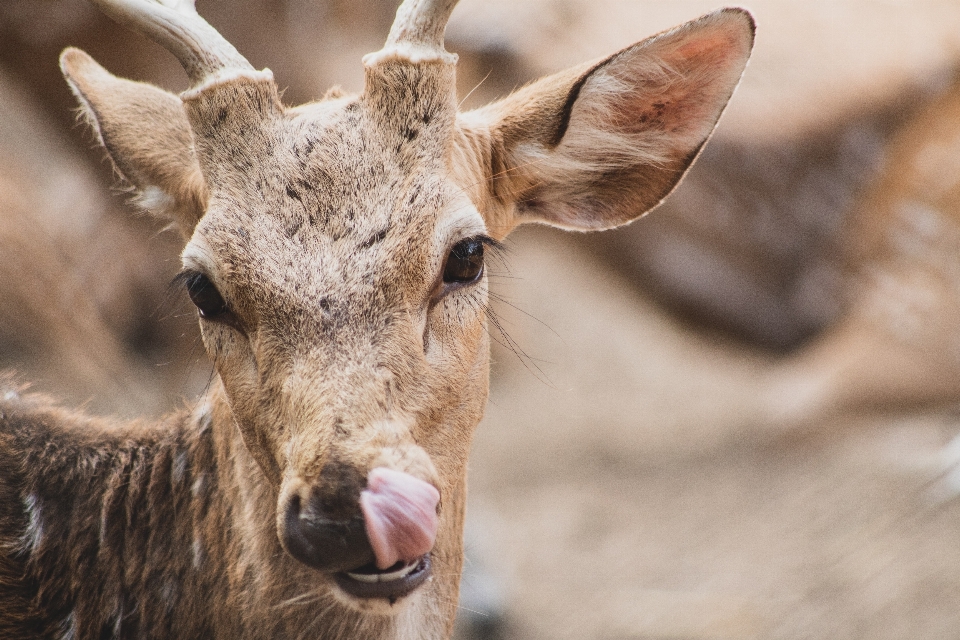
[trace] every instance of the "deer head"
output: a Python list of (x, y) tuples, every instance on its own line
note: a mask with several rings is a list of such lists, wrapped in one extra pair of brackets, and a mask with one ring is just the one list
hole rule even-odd
[(458, 114), (455, 87), (456, 56), (443, 50), (443, 32), (455, 0), (405, 0), (383, 49), (364, 58), (366, 81), (362, 95), (331, 94), (317, 102), (293, 108), (282, 105), (270, 70), (257, 71), (194, 11), (193, 0), (94, 0), (106, 13), (157, 40), (181, 60), (193, 86), (181, 96), (112, 76), (79, 49), (62, 55), (62, 69), (117, 169), (136, 188), (141, 205), (173, 221), (186, 238), (181, 280), (198, 309), (202, 337), (221, 381), (212, 393), (236, 428), (276, 501), (276, 533), (288, 553), (311, 568), (351, 607), (391, 614), (391, 604), (415, 593), (433, 593), (446, 621), (451, 620), (462, 556), (466, 461), (473, 431), (481, 418), (488, 390), (487, 281), (483, 256), (521, 222), (539, 222), (579, 230), (606, 229), (635, 219), (659, 203), (678, 182), (710, 135), (742, 72), (754, 40), (752, 19), (744, 10), (726, 9), (641, 42), (610, 57), (543, 79), (484, 109)]

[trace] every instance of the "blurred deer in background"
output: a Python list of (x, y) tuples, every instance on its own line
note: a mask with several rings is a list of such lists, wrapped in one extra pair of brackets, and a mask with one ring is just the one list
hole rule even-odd
[[(126, 225), (98, 192), (100, 187), (85, 164), (54, 131), (14, 78), (0, 72), (0, 220), (0, 267), (4, 305), (0, 306), (0, 361), (3, 367), (14, 367), (35, 380), (57, 380), (60, 391), (76, 403), (93, 399), (97, 410), (107, 406), (134, 416), (156, 410), (165, 386), (157, 366), (144, 364), (144, 352), (156, 346), (139, 313), (144, 309), (157, 306), (143, 300), (161, 300), (165, 287), (144, 285), (154, 275), (137, 266), (142, 258), (162, 259), (157, 250), (144, 247), (142, 256), (129, 246), (136, 223)], [(97, 259), (100, 251), (109, 251), (115, 261), (105, 264)], [(167, 322), (168, 333), (178, 334), (176, 322)], [(154, 385), (139, 385), (140, 378), (153, 378)], [(135, 341), (142, 349), (130, 350)]]
[(842, 413), (883, 409), (895, 410), (955, 403), (960, 399), (960, 85), (955, 84), (935, 100), (916, 112), (902, 125), (887, 149), (877, 176), (859, 198), (839, 234), (837, 244), (841, 249), (843, 311), (835, 321), (780, 368), (769, 395), (770, 403), (783, 403), (782, 410), (774, 409), (785, 427), (814, 424)]
[(467, 452), (487, 396), (489, 367), (484, 256), (520, 223), (539, 222), (570, 229), (604, 229), (628, 222), (658, 204), (675, 186), (704, 145), (741, 76), (753, 43), (753, 21), (743, 10), (722, 10), (596, 61), (544, 79), (482, 109), (458, 115), (454, 84), (456, 57), (443, 50), (443, 34), (454, 0), (406, 0), (383, 49), (364, 58), (366, 85), (359, 97), (332, 90), (322, 101), (294, 108), (283, 107), (271, 71), (257, 71), (196, 12), (191, 0), (96, 0), (108, 15), (154, 38), (181, 61), (192, 87), (178, 97), (154, 87), (113, 77), (79, 49), (64, 51), (61, 68), (117, 169), (136, 188), (140, 205), (174, 222), (187, 242), (179, 279), (198, 310), (204, 343), (218, 375), (195, 411), (172, 414), (156, 424), (98, 420), (20, 394), (9, 382), (0, 399), (0, 630), (8, 637), (364, 637), (438, 638), (450, 634), (461, 567)]

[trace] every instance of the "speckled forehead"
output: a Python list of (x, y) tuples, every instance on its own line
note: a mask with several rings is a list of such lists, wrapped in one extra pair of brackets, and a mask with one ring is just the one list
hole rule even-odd
[[(270, 125), (270, 153), (250, 163), (249, 175), (221, 189), (212, 184), (208, 211), (198, 226), (192, 244), (206, 252), (210, 268), (233, 279), (255, 272), (257, 281), (300, 279), (300, 287), (332, 278), (339, 281), (366, 272), (372, 272), (418, 271), (435, 265), (434, 246), (441, 238), (446, 217), (454, 225), (472, 208), (449, 178), (445, 154), (435, 143), (389, 130), (355, 98), (316, 103), (288, 111)], [(474, 209), (468, 225), (483, 225)]]
[(269, 142), (266, 149), (251, 149), (249, 161), (237, 171), (245, 175), (221, 185), (211, 184), (211, 212), (247, 218), (276, 217), (289, 235), (316, 233), (338, 239), (349, 234), (376, 233), (385, 226), (392, 226), (435, 208), (435, 198), (443, 196), (446, 154), (440, 141), (419, 139), (413, 134), (393, 132), (376, 112), (372, 112), (357, 98), (316, 103), (286, 111), (282, 116), (264, 124)]

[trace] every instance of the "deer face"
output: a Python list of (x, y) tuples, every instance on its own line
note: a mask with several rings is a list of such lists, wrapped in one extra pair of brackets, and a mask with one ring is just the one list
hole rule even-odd
[[(444, 103), (423, 105), (400, 120), (387, 118), (364, 97), (341, 98), (287, 111), (278, 105), (272, 83), (250, 84), (220, 86), (213, 102), (206, 93), (193, 99), (191, 117), (207, 124), (225, 99), (235, 114), (243, 112), (235, 142), (227, 139), (236, 115), (220, 119), (211, 135), (219, 141), (208, 149), (198, 144), (201, 169), (209, 183), (206, 207), (183, 253), (183, 280), (199, 310), (205, 346), (213, 358), (246, 445), (278, 491), (277, 525), (283, 545), (295, 558), (326, 572), (342, 572), (373, 563), (382, 570), (412, 568), (431, 550), (437, 530), (438, 499), (462, 494), (463, 467), (473, 430), (481, 417), (487, 389), (486, 288), (483, 260), (484, 246), (493, 242), (476, 207), (449, 174), (453, 120)], [(378, 476), (382, 494), (398, 491), (413, 503), (403, 510), (377, 507), (369, 473), (380, 468), (401, 473)], [(346, 589), (363, 595), (371, 589), (341, 578)], [(390, 596), (403, 595), (406, 586), (398, 584)]]
[[(434, 486), (442, 497), (458, 490), (473, 428), (480, 419), (486, 395), (487, 349), (485, 326), (486, 283), (482, 255), (489, 238), (482, 216), (445, 169), (447, 149), (432, 142), (428, 124), (420, 134), (382, 132), (382, 124), (361, 98), (345, 98), (286, 112), (278, 110), (259, 120), (262, 137), (273, 147), (249, 174), (223, 180), (229, 187), (211, 186), (207, 208), (183, 254), (184, 280), (199, 310), (205, 345), (213, 358), (247, 446), (279, 491), (279, 531), (289, 550), (300, 559), (324, 569), (351, 569), (372, 561), (359, 500), (369, 472), (378, 466), (401, 471)], [(304, 541), (298, 523), (307, 510), (309, 516), (331, 520), (355, 534), (350, 545), (324, 552), (305, 548), (328, 543)], [(217, 149), (214, 171), (223, 171), (228, 161)], [(387, 568), (397, 560), (377, 558)]]
[(628, 48), (608, 59), (552, 76), (480, 111), (457, 115), (454, 87), (455, 57), (442, 50), (442, 34), (451, 1), (413, 0), (402, 5), (385, 49), (366, 58), (366, 86), (362, 96), (336, 96), (292, 110), (281, 104), (270, 72), (256, 72), (189, 7), (172, 8), (160, 1), (142, 14), (99, 0), (105, 10), (162, 40), (181, 58), (196, 87), (180, 96), (111, 76), (79, 50), (68, 50), (61, 59), (65, 73), (120, 172), (139, 189), (143, 203), (174, 218), (187, 239), (181, 278), (199, 313), (203, 338), (244, 443), (276, 494), (277, 535), (290, 556), (319, 571), (347, 601), (361, 607), (410, 595), (430, 574), (430, 563), (441, 564), (444, 589), (454, 589), (459, 572), (467, 453), (486, 398), (488, 369), (484, 252), (520, 222), (535, 221), (578, 229), (601, 229), (628, 222), (654, 206), (676, 185), (713, 128), (742, 71), (752, 45), (752, 20), (741, 10), (722, 11)]

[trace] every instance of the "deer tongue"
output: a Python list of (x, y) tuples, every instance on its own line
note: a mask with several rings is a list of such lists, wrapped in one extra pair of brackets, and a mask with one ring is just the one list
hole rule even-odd
[(383, 571), (400, 561), (413, 562), (429, 552), (433, 547), (438, 527), (437, 506), (441, 497), (434, 486), (409, 474), (379, 467), (370, 471), (367, 488), (361, 493), (360, 499), (367, 534), (376, 558), (376, 566)]

